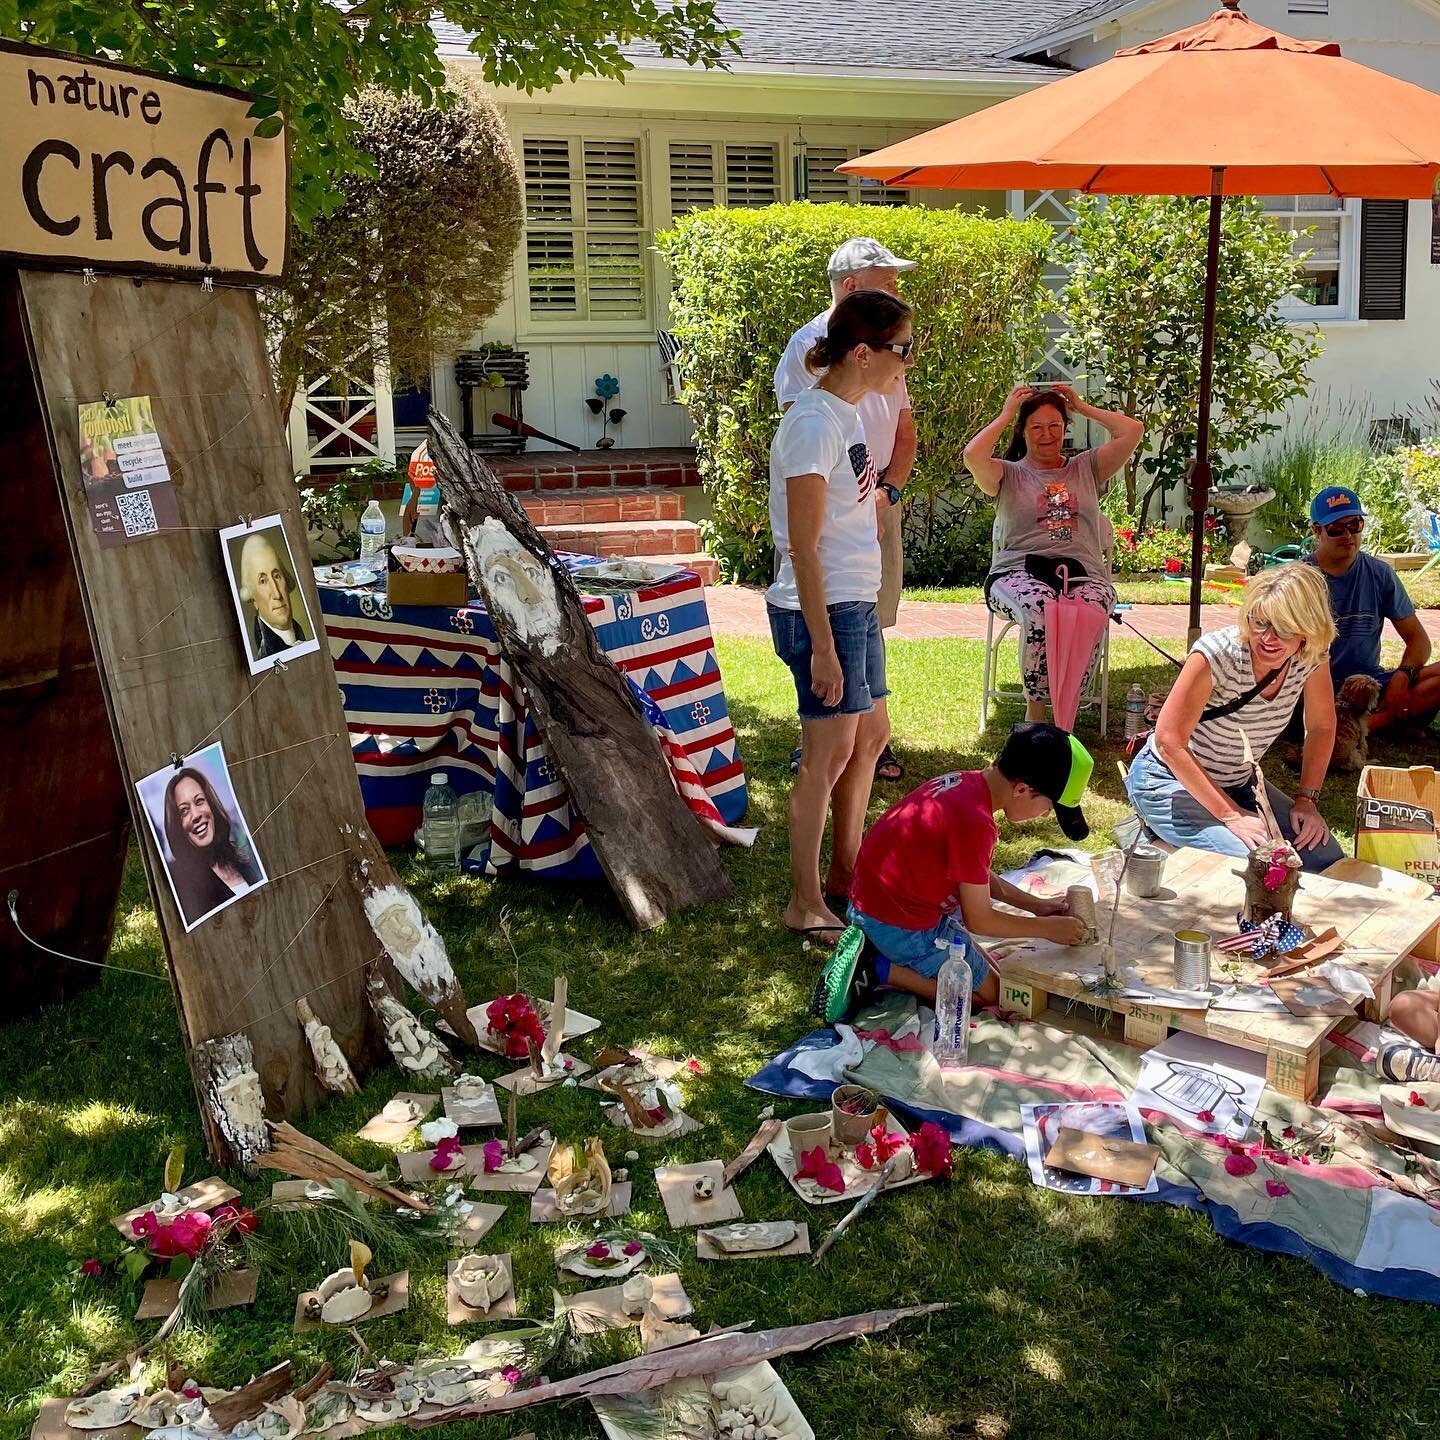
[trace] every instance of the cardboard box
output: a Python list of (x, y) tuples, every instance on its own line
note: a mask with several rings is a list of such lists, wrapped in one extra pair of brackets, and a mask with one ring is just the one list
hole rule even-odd
[(387, 600), (391, 605), (410, 606), (439, 606), (462, 609), (469, 599), (468, 577), (464, 574), (439, 574), (415, 573), (396, 570), (387, 575)]
[[(1440, 886), (1440, 833), (1437, 829), (1437, 818), (1440, 814), (1440, 777), (1432, 766), (1418, 766), (1407, 769), (1367, 766), (1361, 773), (1357, 791), (1355, 830), (1355, 858), (1403, 873), (1434, 888)], [(1440, 928), (1436, 929), (1411, 952), (1424, 959), (1440, 959)]]

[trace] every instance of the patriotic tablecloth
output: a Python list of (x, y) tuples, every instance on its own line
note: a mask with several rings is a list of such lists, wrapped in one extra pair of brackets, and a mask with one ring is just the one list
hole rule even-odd
[[(544, 745), (526, 714), (485, 609), (477, 600), (464, 608), (389, 606), (382, 592), (321, 589), (320, 598), (368, 819), (382, 844), (410, 843), (431, 772), (443, 768), (458, 795), (489, 789), (495, 798), (487, 874), (520, 869), (567, 877), (598, 877), (601, 870)], [(679, 790), (700, 818), (713, 826), (738, 822), (748, 806), (745, 778), (727, 705), (699, 577), (689, 572), (672, 581), (627, 594), (585, 597), (584, 604), (604, 651), (638, 688)]]

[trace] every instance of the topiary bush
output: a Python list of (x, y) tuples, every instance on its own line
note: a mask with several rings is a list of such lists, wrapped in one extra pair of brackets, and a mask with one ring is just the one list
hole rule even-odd
[(830, 302), (825, 263), (836, 245), (856, 236), (871, 236), (921, 265), (901, 278), (901, 291), (915, 309), (916, 361), (909, 378), (919, 447), (904, 518), (908, 575), (931, 582), (972, 577), (955, 572), (988, 564), (989, 503), (964, 476), (962, 454), (966, 441), (995, 414), (1042, 338), (1045, 293), (1040, 279), (1052, 232), (1043, 221), (997, 220), (953, 210), (798, 203), (754, 209), (710, 209), (685, 216), (655, 239), (672, 272), (671, 327), (679, 341), (687, 404), (695, 427), (698, 469), (714, 509), (705, 540), (731, 580), (769, 580), (773, 566), (768, 514), (768, 451), (781, 416), (773, 392), (773, 370), (792, 332)]

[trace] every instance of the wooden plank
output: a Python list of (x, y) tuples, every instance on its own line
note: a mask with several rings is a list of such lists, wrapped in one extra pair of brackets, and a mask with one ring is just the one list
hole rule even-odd
[[(22, 325), (17, 276), (12, 268), (0, 266), (0, 390), (5, 402), (5, 421), (0, 427), (0, 495), (12, 523), (6, 537), (6, 563), (0, 567), (0, 817), (0, 897), (15, 891), (19, 924), (40, 943), (84, 961), (102, 962), (108, 950), (128, 843), (130, 808), (97, 672), (65, 521), (56, 497), (49, 446)], [(73, 963), (32, 946), (6, 918), (0, 924), (0, 971), (11, 1016), (61, 1000), (100, 979), (94, 964)], [(83, 804), (76, 804), (76, 756), (84, 757)], [(154, 988), (154, 981), (124, 981), (131, 989)]]
[[(297, 1118), (324, 1100), (293, 1005), (306, 994), (359, 1074), (384, 1055), (364, 994), (364, 964), (379, 950), (348, 877), (346, 835), (364, 831), (364, 815), (328, 646), (258, 677), (250, 676), (216, 531), (248, 515), (281, 514), (311, 628), (321, 621), (284, 433), (273, 395), (254, 296), (244, 291), (107, 277), (87, 287), (79, 274), (21, 274), (23, 312), (103, 692), (128, 793), (133, 782), (218, 738), (224, 746), (236, 795), (271, 879), (186, 935), (147, 823), (140, 821), (141, 847), (178, 998), (185, 1048), (240, 1029), (252, 1044), (269, 1114)], [(77, 404), (106, 395), (149, 395), (178, 498), (182, 528), (102, 551), (92, 528), (80, 473)], [(75, 750), (67, 735), (67, 752), (85, 767), (87, 790), (98, 758)], [(223, 1139), (207, 1116), (206, 1137), (216, 1157), (229, 1158)]]
[(676, 791), (654, 737), (626, 680), (601, 650), (573, 582), (520, 508), (486, 464), (471, 452), (446, 418), (432, 409), (428, 444), (453, 525), (461, 531), (469, 566), (525, 700), (622, 908), (637, 928), (652, 928), (685, 905), (729, 898), (734, 892), (713, 842)]

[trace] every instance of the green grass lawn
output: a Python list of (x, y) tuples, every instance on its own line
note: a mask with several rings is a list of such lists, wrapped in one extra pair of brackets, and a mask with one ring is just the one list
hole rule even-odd
[[(1164, 1206), (1061, 1196), (1032, 1187), (1022, 1166), (989, 1152), (960, 1152), (953, 1181), (914, 1187), (879, 1202), (818, 1270), (795, 1260), (683, 1266), (700, 1325), (797, 1323), (880, 1306), (947, 1300), (951, 1311), (878, 1337), (780, 1361), (782, 1371), (821, 1439), (967, 1440), (971, 1437), (1372, 1437), (1426, 1434), (1436, 1425), (1440, 1315), (1433, 1309), (1349, 1294), (1299, 1260), (1238, 1248), (1219, 1239), (1202, 1216)], [(547, 992), (557, 963), (570, 978), (571, 1003), (605, 1021), (599, 1038), (700, 1058), (705, 1073), (687, 1084), (703, 1133), (646, 1150), (632, 1169), (638, 1222), (665, 1225), (650, 1172), (656, 1164), (734, 1155), (750, 1136), (766, 1099), (741, 1087), (744, 1076), (810, 1026), (804, 1009), (817, 961), (778, 925), (786, 881), (786, 761), (796, 735), (790, 683), (765, 642), (721, 639), (719, 649), (761, 833), (754, 850), (726, 852), (736, 898), (687, 913), (647, 936), (630, 931), (604, 888), (539, 882), (438, 881), (405, 860), (407, 877), (443, 933), (473, 1001), (516, 982), (517, 962), (499, 932), (513, 936), (521, 984)], [(112, 974), (65, 1006), (9, 1023), (0, 1034), (0, 1438), (27, 1433), (40, 1399), (71, 1387), (153, 1328), (131, 1322), (138, 1294), (114, 1274), (78, 1279), (86, 1255), (114, 1253), (108, 1216), (157, 1194), (165, 1153), (184, 1143), (190, 1179), (208, 1173), (169, 989), (153, 980)], [(343, 1262), (343, 1255), (309, 1253), (269, 1217), (281, 1254), (253, 1309), (227, 1312), (172, 1345), (173, 1357), (206, 1383), (235, 1384), (288, 1356), (305, 1375), (325, 1359), (350, 1368), (356, 1349), (347, 1334), (291, 1335), (294, 1295)], [(1004, 726), (977, 737), (978, 641), (900, 641), (889, 648), (896, 744), (913, 781), (992, 756)], [(444, 1327), (442, 1254), (413, 1269), (411, 1310), (360, 1331), (377, 1355), (409, 1360), (421, 1349), (456, 1351), (480, 1332)], [(486, 1245), (513, 1254), (522, 1313), (547, 1313), (553, 1280), (552, 1241), (515, 1200)], [(393, 1068), (303, 1123), (310, 1132), (366, 1167), (387, 1157), (352, 1134), (400, 1085)], [(156, 928), (139, 865), (129, 867), (112, 961), (161, 975)], [(435, 1432), (439, 1440), (599, 1436), (589, 1410), (544, 1408), (509, 1423), (483, 1422)], [(809, 1219), (817, 1239), (838, 1216), (805, 1207), (764, 1159), (738, 1183), (747, 1217)], [(521, 1128), (544, 1122), (573, 1139), (599, 1127), (595, 1095), (571, 1090), (521, 1102)], [(1122, 813), (1113, 739), (1096, 768), (1092, 845)], [(1113, 642), (1113, 693), (1166, 678), (1139, 641)], [(1060, 837), (1051, 824), (1002, 835), (1001, 867)], [(1327, 818), (1349, 838), (1354, 783), (1332, 776), (1322, 802)], [(273, 1179), (232, 1177), (254, 1202)], [(887, 786), (875, 796), (876, 813), (902, 790)], [(607, 1131), (613, 1164), (627, 1144)]]

